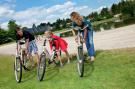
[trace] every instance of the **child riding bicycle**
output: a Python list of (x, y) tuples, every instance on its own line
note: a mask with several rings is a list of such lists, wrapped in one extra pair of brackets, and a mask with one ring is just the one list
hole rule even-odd
[(49, 41), (49, 42), (51, 50), (54, 49), (51, 47), (55, 46), (55, 49), (58, 50), (58, 60), (60, 61), (61, 67), (63, 65), (62, 60), (61, 62), (60, 51), (61, 49), (66, 55), (68, 59), (68, 63), (70, 63), (69, 52), (68, 54), (67, 48), (68, 44), (65, 40), (60, 37), (55, 35), (49, 30), (47, 31), (45, 31), (45, 35), (47, 39), (48, 37)]
[(91, 24), (90, 21), (86, 20), (81, 16), (80, 15), (78, 12), (72, 12), (70, 15), (71, 19), (73, 23), (73, 25), (72, 23), (73, 27), (81, 27), (79, 28), (84, 29), (82, 32), (82, 33), (84, 40), (84, 41), (86, 45), (86, 47), (88, 51), (89, 57), (90, 55), (90, 60), (93, 61), (96, 59), (94, 57), (95, 53), (93, 39), (93, 29)]

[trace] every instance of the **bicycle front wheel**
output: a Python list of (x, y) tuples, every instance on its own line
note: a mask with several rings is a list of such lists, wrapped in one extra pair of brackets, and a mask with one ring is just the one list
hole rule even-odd
[(83, 77), (84, 73), (84, 61), (83, 48), (82, 47), (78, 47), (78, 51), (77, 60), (78, 58), (77, 66), (78, 72), (80, 77)]
[(44, 80), (43, 79), (45, 74), (46, 66), (46, 58), (45, 53), (42, 53), (40, 57), (40, 64), (39, 62), (37, 71), (38, 79), (40, 81)]
[(17, 83), (20, 83), (22, 78), (22, 66), (20, 57), (16, 57), (15, 59), (14, 66), (15, 76)]

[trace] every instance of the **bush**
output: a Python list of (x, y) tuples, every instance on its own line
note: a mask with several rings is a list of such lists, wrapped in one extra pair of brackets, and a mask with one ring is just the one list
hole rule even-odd
[(129, 25), (134, 24), (135, 24), (135, 17), (132, 17), (124, 19), (122, 22), (115, 22), (115, 28), (116, 28)]

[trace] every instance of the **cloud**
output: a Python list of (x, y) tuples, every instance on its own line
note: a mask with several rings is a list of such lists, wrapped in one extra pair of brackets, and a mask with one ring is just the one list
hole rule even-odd
[(1, 28), (4, 28), (5, 30), (9, 29), (7, 28), (8, 22), (3, 22), (5, 23), (0, 24)]
[(5, 18), (6, 16), (7, 18), (10, 17), (14, 12), (14, 10), (11, 10), (10, 7), (2, 6), (0, 6), (0, 18), (3, 17)]
[[(70, 14), (72, 11), (76, 11), (80, 13), (82, 14), (80, 15), (88, 15), (91, 11), (92, 13), (93, 9), (85, 5), (81, 6), (79, 6), (75, 3), (71, 1), (68, 1), (62, 4), (54, 5), (48, 8), (47, 8), (43, 6), (29, 8), (25, 10), (16, 12), (13, 8), (0, 7), (0, 17), (9, 18), (7, 19), (12, 19), (16, 20), (19, 25), (24, 26), (31, 27), (34, 22), (36, 25), (41, 23), (42, 22), (53, 22), (57, 20), (59, 18), (68, 18)], [(1, 24), (5, 29), (5, 25), (7, 22), (6, 20), (5, 22)], [(9, 0), (7, 1), (11, 1), (13, 0)]]

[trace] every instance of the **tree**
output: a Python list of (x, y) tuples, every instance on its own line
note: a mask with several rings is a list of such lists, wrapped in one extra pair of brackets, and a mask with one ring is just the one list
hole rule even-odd
[(97, 12), (93, 12), (87, 16), (89, 17), (87, 18), (90, 18), (92, 22), (94, 21), (98, 21), (101, 20), (98, 13)]
[(122, 1), (125, 2), (121, 4), (123, 4), (122, 13), (124, 15), (131, 15), (129, 16), (134, 17), (135, 13), (135, 5), (134, 1)]
[(0, 30), (3, 30), (1, 27), (0, 25)]
[(8, 28), (9, 32), (8, 30), (9, 36), (10, 38), (15, 39), (16, 39), (15, 30), (18, 25), (17, 25), (15, 20), (10, 20), (8, 23)]
[(5, 43), (13, 41), (10, 39), (9, 38), (8, 31), (2, 30), (0, 30), (0, 44), (4, 44)]
[(67, 26), (66, 20), (64, 18), (61, 23), (62, 27), (62, 28), (66, 28)]
[(112, 16), (108, 8), (103, 8), (101, 11), (100, 15), (101, 15), (103, 19), (111, 18)]
[(118, 8), (117, 4), (113, 4), (111, 8), (111, 11), (113, 15), (119, 14)]

